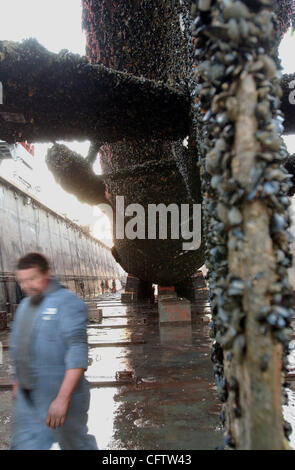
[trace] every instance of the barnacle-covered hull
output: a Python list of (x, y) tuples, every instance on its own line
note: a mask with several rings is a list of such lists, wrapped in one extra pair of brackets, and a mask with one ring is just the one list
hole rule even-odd
[(158, 81), (148, 80), (108, 68), (100, 64), (91, 65), (85, 56), (81, 56), (62, 49), (58, 55), (48, 51), (34, 39), (28, 39), (20, 43), (0, 40), (0, 79), (3, 90), (3, 100), (0, 111), (0, 139), (10, 142), (26, 140), (32, 142), (45, 142), (59, 140), (83, 140), (87, 139), (112, 142), (122, 139), (127, 135), (132, 139), (138, 136), (145, 136), (177, 138), (186, 135), (189, 125), (188, 117), (189, 95), (182, 89), (175, 90)]
[[(167, 171), (171, 170), (171, 182), (175, 176), (173, 201), (179, 203), (201, 203), (199, 169), (196, 157), (199, 151), (191, 134), (188, 95), (192, 63), (190, 21), (190, 2), (157, 2), (150, 0), (143, 2), (116, 2), (84, 0), (83, 23), (87, 36), (87, 54), (91, 64), (86, 59), (64, 51), (57, 55), (49, 52), (33, 40), (29, 40), (20, 45), (5, 41), (0, 43), (0, 79), (4, 87), (4, 101), (0, 114), (0, 137), (10, 142), (22, 140), (37, 141), (65, 140), (90, 138), (97, 148), (103, 143), (100, 151), (109, 198), (115, 209), (115, 195), (126, 196), (126, 202), (140, 202), (146, 210), (151, 194), (162, 203), (168, 205), (171, 201)], [(179, 253), (182, 240), (154, 241), (115, 240), (114, 254), (126, 270), (141, 278), (167, 284), (181, 281), (195, 269), (201, 266), (204, 260), (203, 246), (188, 253)], [(105, 201), (103, 180), (93, 177), (82, 161), (73, 157), (73, 163), (63, 168), (57, 165), (53, 170), (66, 189), (80, 196), (81, 200), (94, 204)], [(294, 107), (289, 104), (288, 80), (283, 81), (284, 97), (282, 106), (286, 116), (285, 132), (292, 132)], [(291, 0), (281, 3), (277, 43), (290, 22)], [(122, 168), (132, 177), (126, 185), (126, 177), (119, 179)], [(189, 136), (189, 150), (182, 145), (184, 136)], [(145, 170), (150, 175), (146, 178), (135, 175)], [(165, 166), (165, 161), (176, 162), (173, 171), (170, 163)], [(260, 114), (267, 113), (267, 109), (262, 108)], [(214, 74), (221, 73), (215, 68)]]
[(206, 263), (209, 272), (210, 300), (213, 316), (211, 335), (214, 340), (212, 357), (218, 396), (223, 403), (221, 418), (225, 427), (225, 445), (232, 448), (270, 450), (289, 448), (285, 438), (290, 434), (290, 426), (283, 422), (282, 403), (286, 404), (286, 396), (281, 390), (286, 372), (292, 293), (287, 271), (291, 264), (289, 224), (290, 219), (288, 194), (291, 186), (286, 169), (282, 165), (287, 153), (281, 138), (283, 117), (280, 107), (281, 88), (276, 49), (286, 25), (277, 23), (274, 11), (281, 4), (283, 8), (279, 12), (279, 19), (283, 21), (282, 11), (288, 10), (292, 2), (276, 2), (272, 0), (242, 1), (203, 1), (195, 5), (193, 40), (196, 60), (195, 75), (201, 100), (194, 105), (196, 132), (199, 142), (204, 142), (201, 159), (203, 192), (209, 193), (204, 209), (206, 241), (208, 252)]
[[(181, 281), (202, 265), (205, 238), (212, 318), (211, 334), (214, 341), (212, 355), (218, 396), (224, 404), (221, 418), (225, 428), (225, 446), (243, 449), (286, 449), (290, 427), (283, 422), (282, 409), (287, 394), (281, 394), (286, 364), (292, 297), (287, 271), (291, 264), (288, 229), (290, 222), (288, 194), (292, 192), (289, 176), (283, 166), (287, 153), (282, 142), (284, 112), (286, 133), (295, 133), (294, 106), (290, 101), (290, 82), (295, 76), (280, 78), (277, 48), (283, 34), (294, 19), (294, 0), (233, 0), (163, 1), (153, 0), (135, 1), (83, 0), (83, 24), (87, 37), (87, 55), (94, 69), (89, 66), (90, 76), (99, 84), (106, 74), (113, 79), (104, 108), (108, 118), (92, 119), (80, 126), (90, 135), (88, 128), (91, 121), (91, 137), (100, 153), (104, 180), (98, 179), (99, 192), (92, 191), (96, 180), (91, 176), (90, 199), (98, 202), (108, 200), (116, 210), (116, 196), (124, 196), (126, 206), (136, 202), (146, 211), (149, 204), (190, 204), (202, 202), (202, 244), (199, 250), (184, 253), (180, 247), (183, 240), (149, 240), (115, 236), (114, 256), (129, 273), (149, 283), (184, 285)], [(87, 191), (79, 189), (79, 178), (70, 178), (81, 157), (74, 155), (72, 162), (57, 156), (55, 172), (69, 190), (87, 199)], [(0, 119), (0, 132), (17, 140), (31, 127), (35, 136), (47, 130), (37, 128), (32, 115), (30, 124), (19, 122), (20, 137), (16, 125), (4, 124)], [(182, 127), (173, 112), (186, 97), (185, 88), (190, 92), (191, 106)], [(128, 84), (129, 79), (141, 96), (139, 101), (134, 100)], [(162, 106), (171, 113), (171, 127), (167, 114), (158, 109)], [(138, 112), (137, 105), (145, 95), (143, 108)], [(81, 136), (77, 127), (70, 119), (73, 132)], [(157, 95), (161, 101), (154, 100), (151, 108), (146, 104)], [(172, 98), (172, 108), (163, 97), (168, 97)], [(112, 93), (117, 82), (120, 92)], [(29, 97), (34, 95), (34, 89), (29, 88)], [(161, 79), (160, 94), (156, 81)], [(192, 29), (189, 13), (192, 5)], [(87, 168), (82, 165), (83, 174), (87, 175)], [(69, 95), (76, 89), (70, 85)], [(153, 121), (158, 112), (162, 117)], [(187, 147), (182, 141), (187, 136)], [(286, 166), (293, 171), (289, 161)]]
[[(109, 68), (126, 72), (152, 80), (162, 80), (165, 84), (181, 90), (190, 74), (192, 65), (189, 49), (189, 20), (190, 2), (186, 1), (176, 6), (174, 2), (162, 2), (151, 0), (140, 2), (115, 2), (84, 0), (83, 5), (83, 24), (87, 37), (87, 55), (93, 64), (99, 63)], [(182, 139), (160, 139), (143, 138), (131, 139), (127, 133), (126, 138), (112, 144), (106, 140), (100, 150), (102, 166), (111, 204), (115, 207), (115, 196), (124, 196), (126, 206), (132, 203), (141, 204), (147, 214), (149, 204), (178, 204), (179, 210), (181, 204), (190, 204), (192, 213), (192, 205), (201, 203), (199, 172), (195, 151), (192, 157), (189, 151), (182, 143)], [(145, 280), (164, 285), (175, 284), (193, 274), (204, 262), (204, 240), (198, 249), (185, 252), (182, 248), (183, 239), (175, 240), (169, 238), (171, 224), (168, 223), (168, 240), (142, 240), (118, 239), (114, 236), (114, 255), (125, 271)], [(197, 222), (201, 225), (201, 217)]]
[[(162, 153), (159, 152), (159, 143), (147, 142), (142, 142), (141, 153), (147, 152), (149, 158), (145, 164), (132, 164), (132, 160), (123, 170), (112, 166), (112, 170), (104, 174), (105, 181), (109, 195), (109, 202), (116, 208), (116, 196), (124, 194), (124, 210), (131, 204), (139, 204), (144, 212), (139, 223), (143, 239), (138, 238), (131, 240), (126, 237), (119, 239), (115, 234), (121, 218), (119, 213), (115, 218), (114, 231), (114, 245), (113, 254), (125, 271), (143, 280), (163, 285), (176, 283), (192, 275), (204, 262), (204, 246), (202, 242), (197, 249), (187, 250), (182, 246), (188, 241), (181, 237), (181, 221), (184, 214), (180, 208), (185, 204), (191, 218), (190, 232), (195, 233), (201, 228), (201, 214), (196, 211), (197, 204), (201, 202), (200, 192), (196, 190), (198, 198), (194, 199), (188, 196), (188, 191), (174, 159), (171, 159), (171, 144), (162, 146)], [(153, 205), (169, 207), (176, 209), (176, 213), (170, 218), (168, 211), (162, 213), (162, 224), (167, 222), (167, 239), (161, 239), (160, 228), (157, 220), (149, 214), (149, 208)], [(171, 228), (175, 231), (175, 224), (172, 228), (171, 218), (176, 214), (176, 222), (179, 233), (179, 239), (172, 239)], [(156, 225), (157, 240), (148, 237), (149, 231), (153, 231)], [(131, 217), (125, 217), (124, 222), (125, 229), (127, 228), (127, 224)], [(105, 168), (106, 153), (101, 159)], [(129, 154), (126, 144), (124, 153)], [(113, 157), (111, 162), (116, 161)]]
[[(189, 1), (177, 7), (171, 2), (127, 2), (84, 2), (83, 24), (88, 36), (88, 58), (92, 63), (64, 51), (57, 55), (48, 52), (31, 39), (20, 45), (4, 42), (0, 44), (2, 68), (0, 74), (5, 90), (5, 106), (0, 113), (0, 136), (7, 141), (22, 139), (38, 141), (79, 138), (90, 138), (100, 148), (104, 182), (110, 203), (116, 210), (116, 195), (124, 196), (126, 206), (135, 202), (147, 210), (148, 204), (160, 203), (167, 206), (172, 203), (181, 204), (200, 204), (199, 171), (191, 138), (188, 149), (181, 143), (190, 134), (189, 117), (189, 94), (187, 83), (192, 64), (189, 52)], [(164, 284), (174, 284), (194, 273), (204, 262), (203, 239), (200, 248), (185, 252), (182, 248), (183, 239), (169, 239), (171, 225), (168, 220), (167, 240), (143, 240), (117, 239), (114, 233), (114, 255), (125, 270), (143, 280)], [(58, 159), (55, 147), (51, 168), (60, 183), (68, 190), (77, 194), (82, 201), (94, 204), (105, 202), (102, 180), (92, 177), (79, 157), (73, 155), (73, 163), (66, 162), (64, 149), (60, 149), (62, 156)], [(124, 178), (119, 177), (124, 169)], [(94, 190), (97, 179), (97, 194)], [(201, 225), (201, 217), (196, 223)]]

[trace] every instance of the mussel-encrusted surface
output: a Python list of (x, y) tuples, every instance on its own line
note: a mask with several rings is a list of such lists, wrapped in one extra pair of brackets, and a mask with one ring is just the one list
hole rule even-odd
[[(169, 160), (168, 155), (159, 155), (159, 160), (151, 160), (145, 163), (129, 166), (123, 169), (104, 174), (105, 183), (110, 196), (109, 201), (115, 209), (116, 205), (115, 200), (116, 195), (124, 195), (125, 210), (129, 204), (140, 204), (144, 211), (144, 218), (140, 224), (141, 228), (145, 224), (146, 239), (118, 239), (114, 233), (115, 246), (118, 256), (117, 260), (127, 272), (145, 280), (164, 285), (172, 285), (194, 273), (204, 262), (204, 247), (203, 242), (198, 250), (185, 251), (181, 245), (186, 241), (181, 237), (177, 239), (171, 239), (170, 231), (171, 223), (168, 215), (168, 239), (160, 239), (159, 234), (156, 239), (148, 239), (148, 230), (149, 224), (156, 225), (148, 217), (148, 204), (163, 204), (167, 207), (171, 204), (177, 204), (179, 211), (179, 223), (181, 214), (181, 204), (186, 204), (190, 206), (190, 215), (194, 214), (191, 206), (201, 200), (192, 200), (188, 195), (186, 187), (174, 160)], [(193, 229), (197, 230), (197, 224), (201, 224), (201, 219), (197, 218)], [(125, 225), (132, 217), (124, 217)]]
[[(151, 0), (136, 2), (129, 0), (123, 2), (103, 0), (83, 0), (83, 24), (87, 39), (87, 55), (92, 64), (99, 63), (111, 68), (147, 78), (151, 80), (160, 80), (176, 89), (186, 87), (192, 64), (189, 45), (191, 40), (189, 32), (190, 20), (190, 1), (186, 0), (182, 2)], [(158, 139), (146, 136), (131, 140), (127, 137), (115, 143), (110, 143), (106, 138), (100, 150), (101, 159), (109, 200), (114, 204), (116, 194), (126, 197), (126, 205), (132, 202), (142, 204), (146, 210), (148, 203), (162, 203), (167, 205), (171, 202), (192, 203), (201, 201), (198, 182), (199, 172), (196, 160), (182, 144), (182, 140), (170, 139), (168, 133), (164, 138)], [(166, 285), (180, 281), (195, 271), (204, 262), (203, 243), (199, 250), (182, 253), (180, 240), (122, 240), (114, 239), (117, 258), (125, 270), (136, 276)]]
[(91, 65), (86, 58), (63, 50), (58, 54), (49, 52), (35, 40), (31, 39), (18, 43), (0, 41), (0, 80), (3, 86), (4, 102), (0, 112), (0, 139), (10, 142), (25, 140), (33, 142), (43, 142), (61, 139), (67, 140), (93, 138), (110, 142), (119, 140), (124, 137), (132, 139), (139, 136), (152, 136), (169, 138), (185, 136), (188, 130), (188, 113), (189, 103), (188, 96), (184, 88), (174, 89), (159, 82), (108, 69), (102, 65)]
[(280, 41), (290, 26), (295, 27), (295, 5), (294, 0), (276, 0), (276, 9), (275, 9), (277, 16), (277, 21), (276, 25), (277, 33), (277, 38), (278, 42)]
[(288, 272), (292, 259), (289, 246), (291, 239), (289, 201), (290, 177), (282, 164), (288, 154), (281, 138), (283, 130), (283, 116), (280, 106), (281, 89), (276, 50), (282, 27), (277, 21), (274, 12), (279, 4), (272, 0), (242, 1), (220, 0), (199, 0), (193, 7), (194, 21), (192, 31), (195, 50), (195, 79), (197, 83), (192, 92), (195, 130), (199, 146), (205, 221), (206, 265), (209, 269), (210, 295), (213, 317), (211, 334), (214, 341), (212, 356), (218, 396), (224, 404), (221, 418), (225, 428), (225, 446), (243, 449), (282, 449), (287, 447), (284, 436), (288, 437), (288, 426), (284, 425), (281, 406), (286, 394), (280, 395), (282, 371), (286, 371), (291, 310), (292, 287), (288, 280)]
[(77, 153), (69, 149), (64, 145), (56, 144), (47, 151), (46, 162), (48, 167), (54, 176), (56, 181), (68, 192), (77, 196), (77, 197), (81, 202), (93, 205), (107, 202), (105, 195), (105, 186), (102, 177), (93, 173), (91, 168), (87, 161)]

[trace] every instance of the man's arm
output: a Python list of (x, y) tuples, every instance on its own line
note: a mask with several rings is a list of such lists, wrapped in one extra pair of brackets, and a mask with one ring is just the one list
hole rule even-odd
[(84, 372), (84, 368), (76, 368), (67, 370), (63, 381), (58, 394), (54, 401), (51, 404), (48, 413), (46, 421), (46, 425), (54, 429), (64, 424), (69, 406), (72, 394)]
[(73, 296), (65, 301), (62, 308), (61, 317), (61, 334), (66, 346), (65, 361), (66, 372), (57, 396), (50, 406), (48, 412), (46, 422), (47, 426), (54, 428), (64, 424), (70, 404), (71, 397), (82, 376), (88, 365), (87, 323), (88, 319), (87, 308), (86, 304), (75, 296)]

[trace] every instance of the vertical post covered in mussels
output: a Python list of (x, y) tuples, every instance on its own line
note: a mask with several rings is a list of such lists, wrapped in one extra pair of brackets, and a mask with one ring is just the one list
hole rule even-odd
[(225, 446), (240, 449), (286, 449), (290, 427), (283, 421), (284, 381), (288, 349), (288, 328), (290, 324), (292, 290), (288, 280), (287, 269), (291, 264), (289, 224), (290, 220), (288, 192), (290, 187), (289, 176), (282, 165), (286, 152), (281, 138), (283, 117), (280, 108), (281, 92), (276, 43), (277, 39), (276, 2), (272, 0), (239, 1), (221, 0), (200, 0), (192, 6), (192, 34), (195, 57), (193, 78), (192, 103), (195, 132), (198, 143), (202, 182), (203, 206), (205, 220), (207, 264), (209, 270), (210, 298), (213, 313), (212, 334), (214, 341), (212, 356), (218, 395), (223, 403), (222, 419), (225, 430)]

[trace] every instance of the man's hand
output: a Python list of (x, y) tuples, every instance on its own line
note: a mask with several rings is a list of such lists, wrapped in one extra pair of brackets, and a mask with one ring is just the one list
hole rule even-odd
[(58, 394), (54, 401), (50, 405), (46, 421), (46, 425), (54, 429), (64, 424), (70, 403), (71, 398), (72, 394), (84, 372), (84, 368), (74, 368), (66, 371), (65, 375)]
[(51, 404), (49, 408), (46, 423), (47, 426), (52, 428), (53, 430), (54, 428), (63, 426), (64, 424), (69, 407), (70, 403), (70, 399), (67, 398), (57, 397)]

